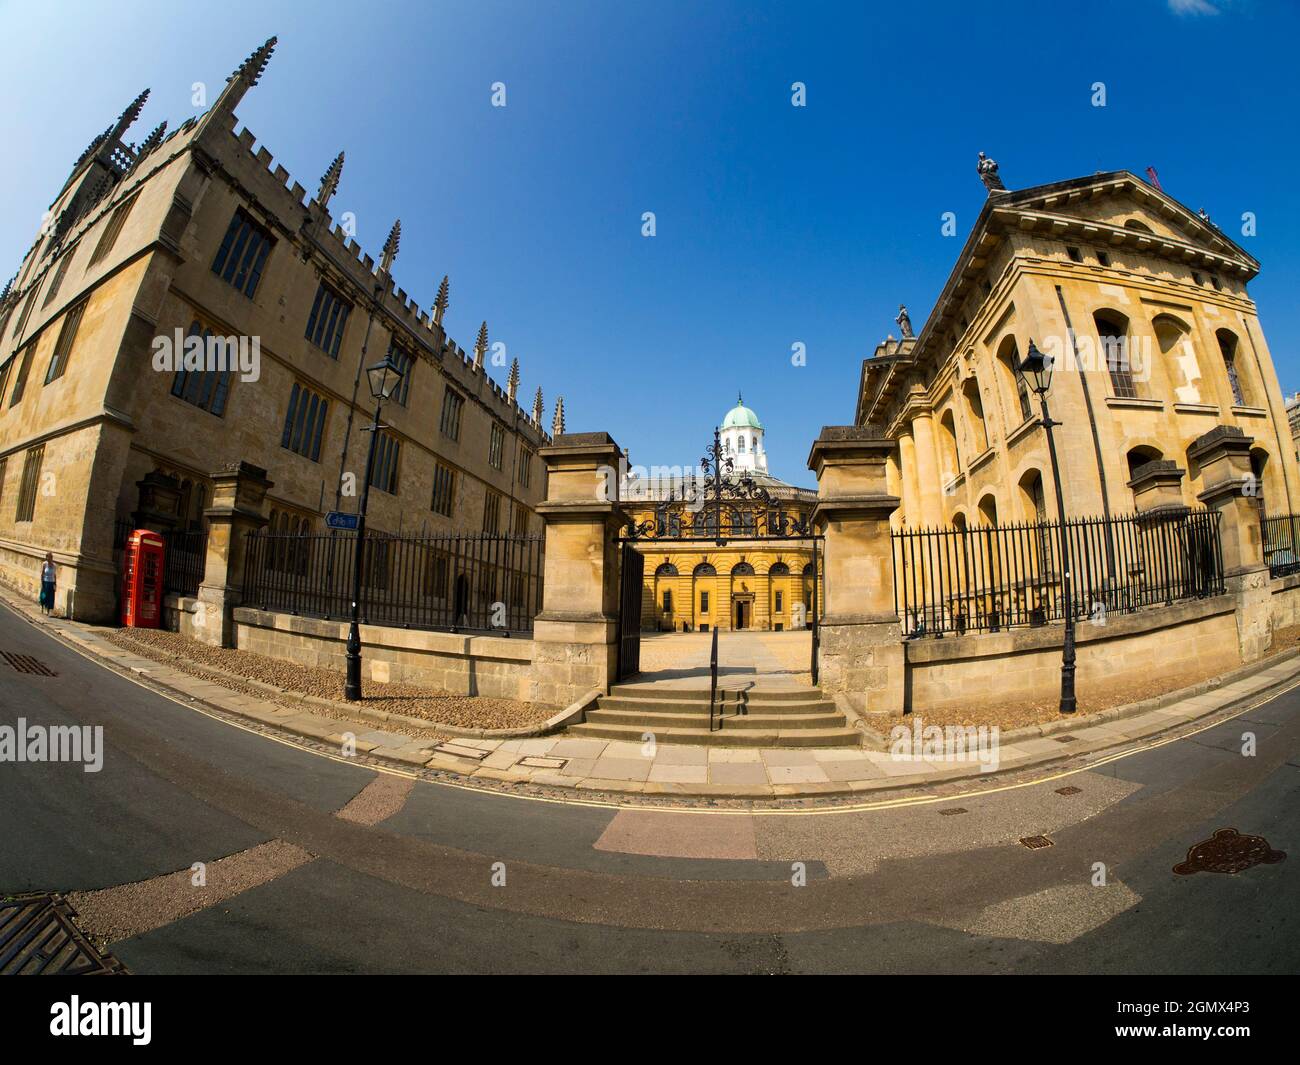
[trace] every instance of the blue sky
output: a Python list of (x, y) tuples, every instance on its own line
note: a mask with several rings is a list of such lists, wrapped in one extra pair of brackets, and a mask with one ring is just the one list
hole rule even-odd
[[(1244, 210), (1258, 215), (1258, 236), (1238, 239), (1264, 266), (1252, 290), (1285, 390), (1300, 388), (1299, 226), (1295, 215), (1298, 10), (1292, 3), (1201, 0), (882, 4), (625, 2), (332, 3), (229, 0), (221, 4), (0, 2), (6, 59), (0, 70), (0, 137), (10, 150), (0, 211), (0, 274), (13, 273), (75, 157), (143, 86), (154, 90), (133, 140), (165, 117), (174, 126), (192, 114), (191, 84), (204, 80), (214, 95), (239, 60), (270, 34), (281, 40), (265, 78), (241, 106), (240, 118), (309, 191), (340, 148), (348, 160), (334, 210), (356, 212), (359, 241), (376, 257), (394, 216), (404, 225), (395, 281), (428, 308), (442, 274), (451, 274), (450, 334), (469, 349), (481, 320), (522, 364), (522, 395), (565, 396), (569, 431), (610, 430), (638, 463), (692, 463), (740, 388), (766, 425), (773, 473), (809, 485), (806, 456), (820, 425), (851, 422), (860, 361), (888, 331), (903, 300), (919, 330), (985, 197), (973, 161), (986, 150), (1012, 189), (1101, 170), (1157, 168), (1165, 190), (1236, 235)], [(957, 213), (958, 236), (940, 236), (942, 212)], [(807, 107), (790, 106), (793, 82), (807, 85)], [(492, 83), (505, 83), (507, 107), (491, 107)], [(657, 236), (641, 236), (644, 211), (656, 213)], [(1091, 106), (1095, 81), (1106, 83), (1106, 107)], [(806, 344), (807, 366), (791, 365), (793, 343)]]

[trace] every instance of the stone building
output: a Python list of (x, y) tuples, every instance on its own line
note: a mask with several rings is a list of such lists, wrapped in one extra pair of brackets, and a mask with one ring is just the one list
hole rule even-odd
[(1275, 368), (1247, 285), (1260, 269), (1255, 259), (1209, 220), (1131, 173), (1116, 170), (1010, 192), (995, 184), (920, 335), (886, 339), (862, 365), (855, 424), (875, 428), (899, 445), (887, 468), (889, 492), (903, 500), (891, 519), (894, 526), (971, 526), (1031, 522), (1057, 513), (1045, 435), (1038, 421), (1038, 399), (1021, 384), (1013, 368), (1031, 342), (1056, 361), (1049, 394), (1067, 513), (1072, 517), (1132, 514), (1145, 492), (1195, 507), (1204, 488), (1194, 442), (1221, 425), (1248, 438), (1256, 501), (1270, 512), (1294, 513), (1300, 501), (1300, 471)]
[(730, 462), (730, 478), (753, 486), (755, 498), (737, 500), (727, 508), (743, 535), (725, 538), (725, 547), (707, 538), (715, 533), (682, 502), (680, 491), (652, 476), (649, 491), (624, 504), (636, 526), (650, 534), (635, 543), (645, 556), (641, 627), (646, 631), (710, 631), (714, 629), (755, 629), (779, 631), (805, 628), (812, 616), (813, 542), (794, 538), (779, 540), (745, 539), (743, 531), (759, 534), (806, 524), (816, 499), (816, 491), (791, 485), (769, 474), (763, 426), (756, 414), (738, 396), (737, 405), (726, 414), (720, 427), (721, 448)]
[(238, 463), (267, 472), (270, 527), (276, 531), (320, 530), (324, 512), (357, 509), (374, 408), (363, 369), (389, 355), (406, 371), (399, 389), (384, 409), (369, 506), (370, 527), (380, 533), (541, 532), (534, 508), (545, 496), (545, 471), (535, 452), (546, 444), (540, 387), (529, 410), (520, 405), (517, 359), (503, 387), (488, 376), (488, 330), (480, 328), (472, 357), (448, 337), (442, 322), (450, 291), (445, 277), (428, 313), (391, 280), (401, 227), (394, 225), (378, 266), (337, 223), (328, 209), (344, 170), (340, 152), (311, 198), (236, 119), (236, 106), (262, 75), (276, 43), (272, 38), (236, 69), (210, 110), (168, 134), (163, 123), (134, 146), (125, 139), (147, 100), (144, 92), (78, 159), (27, 256), (0, 300), (0, 581), (25, 591), (34, 590), (41, 558), (52, 550), (60, 572), (60, 607), (81, 618), (104, 619), (113, 611), (116, 592), (114, 530), (136, 526), (201, 530), (212, 498), (212, 473)]

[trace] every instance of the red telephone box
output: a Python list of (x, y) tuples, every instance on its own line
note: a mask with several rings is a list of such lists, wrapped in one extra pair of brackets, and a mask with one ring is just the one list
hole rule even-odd
[(121, 617), (122, 624), (131, 627), (159, 627), (161, 619), (165, 546), (163, 538), (159, 534), (146, 530), (136, 530), (130, 536), (123, 554), (123, 583)]

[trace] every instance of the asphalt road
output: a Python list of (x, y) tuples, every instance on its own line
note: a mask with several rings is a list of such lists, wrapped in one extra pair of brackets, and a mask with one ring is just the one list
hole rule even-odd
[[(27, 621), (0, 607), (0, 650), (35, 656), (58, 676), (20, 674), (0, 660), (0, 724), (104, 726), (104, 764), (96, 774), (69, 763), (0, 763), (0, 893), (66, 892), (94, 935), (136, 973), (573, 972), (979, 972), (1295, 973), (1300, 961), (1300, 688), (1199, 734), (1065, 777), (880, 809), (786, 814), (652, 811), (601, 803), (554, 803), (407, 779), (296, 747), (207, 716), (91, 662)], [(1289, 858), (1233, 874), (1171, 872), (1192, 846), (1225, 826), (1262, 837)], [(1018, 839), (1046, 833), (1055, 845), (1030, 851)], [(1255, 735), (1255, 755), (1241, 754), (1244, 732)], [(204, 863), (207, 883), (195, 885), (194, 863)]]

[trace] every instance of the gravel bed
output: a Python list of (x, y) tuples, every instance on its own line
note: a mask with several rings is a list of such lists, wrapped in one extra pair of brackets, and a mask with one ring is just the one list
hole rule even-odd
[[(343, 702), (343, 674), (329, 669), (305, 666), (242, 650), (210, 646), (169, 631), (152, 629), (112, 629), (101, 632), (109, 641), (129, 651), (232, 690), (276, 704), (335, 718), (347, 718), (346, 710), (315, 705), (307, 706), (289, 697), (278, 698), (251, 684), (244, 685), (224, 674), (232, 674), (294, 694)], [(478, 696), (465, 696), (412, 685), (366, 681), (363, 702), (367, 708), (428, 720), (434, 733), (438, 725), (490, 729), (520, 728), (542, 723), (553, 712), (526, 702)], [(385, 722), (384, 729), (422, 738), (429, 732)]]

